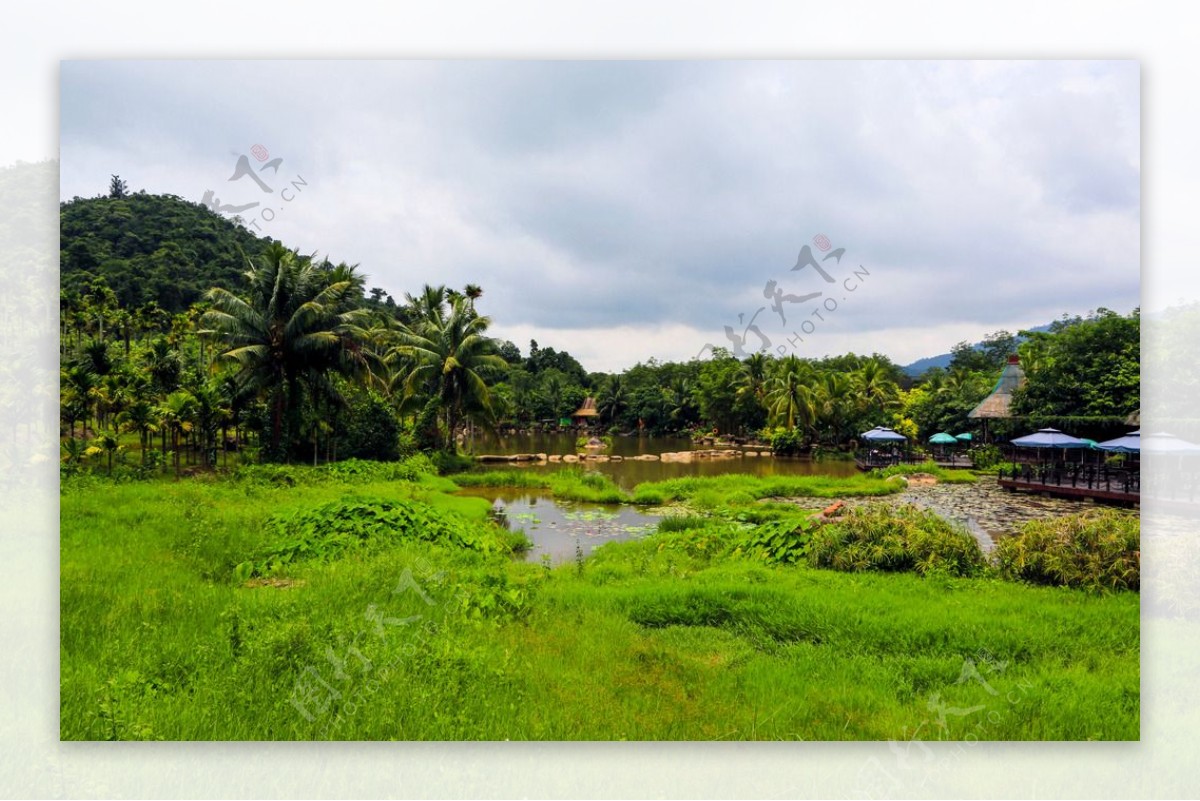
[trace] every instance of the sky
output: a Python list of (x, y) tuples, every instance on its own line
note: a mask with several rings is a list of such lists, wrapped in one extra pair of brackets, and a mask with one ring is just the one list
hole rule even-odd
[(903, 364), (1000, 329), (1015, 330), (1103, 307), (1126, 313), (1140, 304), (1140, 73), (1136, 61), (390, 61), (64, 61), (61, 68), (61, 198), (104, 194), (114, 172), (137, 190), (239, 207), (245, 224), (298, 250), (353, 264), (398, 301), (426, 283), (484, 288), (478, 308), (493, 319), (491, 333), (528, 351), (530, 340), (572, 353), (589, 370), (616, 371), (648, 359), (687, 360), (715, 346), (814, 357), (847, 352), (882, 353)]

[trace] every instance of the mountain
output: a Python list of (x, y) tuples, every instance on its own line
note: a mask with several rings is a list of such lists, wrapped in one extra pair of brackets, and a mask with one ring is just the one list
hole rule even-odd
[(261, 238), (201, 204), (187, 201), (173, 195), (155, 195), (140, 192), (120, 197), (75, 198), (60, 204), (60, 280), (62, 290), (69, 294), (85, 294), (90, 281), (103, 277), (123, 307), (137, 307), (153, 300), (170, 313), (183, 311), (212, 286), (240, 289), (247, 258), (259, 255), (272, 240), (268, 237)]
[[(953, 354), (948, 352), (939, 355), (922, 358), (899, 368), (908, 377), (916, 378), (930, 368), (937, 367), (945, 369), (949, 367), (953, 358)], [(1050, 331), (1053, 323), (1042, 325), (1023, 330), (1038, 332)], [(976, 350), (982, 350), (984, 343), (980, 342), (973, 345)], [(1018, 343), (1023, 341), (1023, 337), (1017, 336)]]

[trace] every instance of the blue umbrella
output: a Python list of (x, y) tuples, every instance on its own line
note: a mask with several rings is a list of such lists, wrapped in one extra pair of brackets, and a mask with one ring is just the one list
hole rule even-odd
[(1103, 450), (1124, 453), (1140, 453), (1141, 445), (1140, 430), (1139, 430), (1105, 442), (1097, 443), (1096, 447)]
[(906, 441), (907, 437), (889, 428), (878, 426), (876, 428), (862, 434), (862, 438), (874, 442), (899, 442)]
[(1011, 444), (1021, 447), (1066, 449), (1064, 448), (1083, 448), (1088, 447), (1084, 441), (1052, 428), (1045, 428), (1026, 436), (1011, 440)]

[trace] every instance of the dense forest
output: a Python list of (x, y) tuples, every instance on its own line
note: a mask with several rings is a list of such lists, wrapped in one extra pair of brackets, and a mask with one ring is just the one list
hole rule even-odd
[(501, 429), (556, 428), (590, 396), (599, 410), (596, 426), (605, 432), (649, 435), (704, 432), (769, 439), (779, 453), (843, 448), (864, 429), (886, 424), (912, 437), (974, 429), (966, 414), (992, 389), (1008, 355), (1019, 351), (1030, 381), (1015, 401), (1021, 427), (1066, 421), (1083, 436), (1113, 429), (1138, 406), (1140, 313), (1122, 315), (1102, 308), (1086, 317), (1063, 318), (1045, 332), (995, 332), (978, 345), (957, 344), (949, 368), (931, 368), (914, 380), (884, 355), (849, 355), (812, 359), (755, 354), (742, 360), (718, 349), (706, 360), (640, 363), (618, 374), (590, 373), (571, 354), (531, 341), (526, 348), (489, 337), (483, 287), (424, 285), (398, 301), (374, 286), (358, 266), (305, 255), (178, 197), (131, 193), (116, 175), (106, 195), (61, 204), (60, 415), (68, 466), (96, 457), (109, 468), (137, 450), (136, 463), (149, 469), (215, 463), (236, 448), (273, 460), (326, 460), (355, 456), (388, 459), (419, 449), (453, 454), (457, 435), (467, 424)]

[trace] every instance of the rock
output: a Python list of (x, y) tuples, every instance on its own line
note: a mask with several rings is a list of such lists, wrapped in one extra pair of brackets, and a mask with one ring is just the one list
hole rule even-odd
[(615, 462), (619, 462), (623, 461), (624, 457), (617, 455), (613, 455), (610, 457), (610, 461)]
[(562, 456), (562, 461), (569, 463), (575, 463), (580, 461), (579, 455), (571, 454), (566, 455)]
[(548, 462), (560, 462), (562, 459), (561, 455), (553, 454), (548, 456)]

